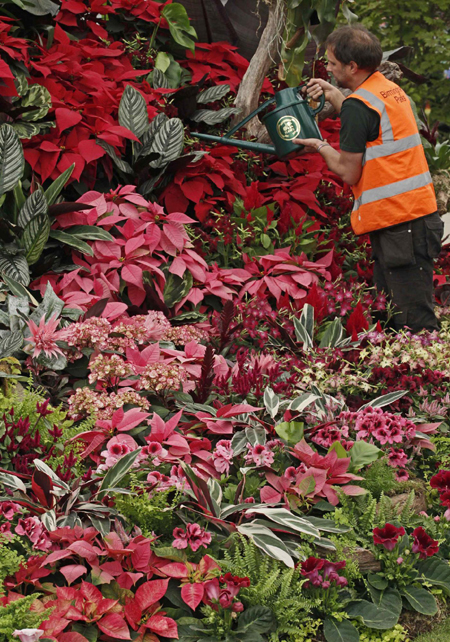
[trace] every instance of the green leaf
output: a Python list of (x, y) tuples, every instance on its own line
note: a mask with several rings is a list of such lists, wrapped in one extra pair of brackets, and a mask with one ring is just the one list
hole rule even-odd
[(258, 605), (245, 609), (244, 612), (239, 616), (238, 625), (236, 631), (237, 635), (248, 632), (265, 633), (269, 632), (276, 624), (275, 616), (272, 610), (266, 606)]
[(291, 528), (300, 533), (309, 535), (315, 537), (320, 537), (320, 532), (315, 526), (306, 520), (295, 515), (290, 511), (284, 508), (277, 508), (262, 506), (256, 509), (253, 507), (247, 511), (250, 513), (257, 513), (263, 515), (277, 524)]
[(77, 225), (69, 228), (68, 232), (74, 235), (83, 240), (93, 240), (114, 241), (114, 237), (110, 233), (104, 229), (100, 227), (92, 225)]
[(381, 630), (386, 630), (392, 628), (397, 623), (401, 612), (402, 606), (401, 598), (397, 590), (386, 590), (379, 607), (372, 603), (365, 600), (360, 600), (349, 605), (347, 612), (350, 617), (361, 619), (366, 627)]
[(47, 189), (44, 193), (45, 198), (49, 206), (55, 203), (62, 190), (71, 176), (73, 172), (75, 167), (75, 163), (74, 163), (69, 167), (56, 179), (52, 183)]
[(60, 6), (50, 0), (24, 0), (23, 5), (24, 10), (34, 15), (40, 16), (49, 14), (54, 17), (58, 12), (60, 10)]
[(381, 591), (385, 590), (388, 586), (388, 581), (382, 576), (378, 574), (369, 573), (367, 577), (368, 580), (371, 585), (378, 590)]
[(418, 579), (421, 581), (425, 580), (426, 582), (439, 587), (448, 595), (450, 595), (450, 567), (448, 563), (434, 556), (419, 563), (417, 569), (422, 577)]
[(128, 453), (119, 459), (108, 471), (103, 479), (97, 494), (97, 499), (101, 499), (106, 496), (110, 488), (115, 488), (120, 481), (127, 473), (131, 468), (140, 453), (142, 449), (138, 448), (137, 450)]
[(304, 519), (308, 521), (318, 529), (323, 532), (338, 533), (345, 533), (350, 531), (352, 527), (343, 526), (339, 526), (335, 524), (333, 520), (312, 516), (305, 516)]
[(231, 445), (233, 453), (235, 457), (244, 451), (246, 447), (248, 440), (246, 434), (247, 433), (243, 430), (235, 433), (231, 441)]
[(49, 237), (51, 226), (50, 220), (47, 214), (43, 213), (36, 216), (26, 225), (22, 237), (22, 243), (26, 252), (25, 256), (29, 265), (32, 265), (38, 261), (44, 249), (46, 243)]
[(140, 92), (130, 85), (127, 85), (120, 100), (118, 116), (120, 125), (130, 130), (137, 138), (141, 138), (149, 125), (146, 101)]
[(5, 248), (0, 248), (0, 274), (4, 277), (9, 277), (20, 284), (26, 286), (30, 283), (30, 279), (28, 263), (24, 255), (15, 251), (9, 251)]
[(24, 158), (22, 146), (18, 136), (11, 125), (7, 124), (3, 124), (0, 128), (0, 196), (14, 188), (22, 177), (24, 170)]
[(332, 452), (336, 453), (339, 459), (343, 459), (348, 457), (348, 453), (347, 452), (339, 441), (336, 441), (332, 443), (332, 444), (329, 448), (327, 454)]
[(223, 122), (231, 116), (240, 112), (240, 109), (235, 108), (231, 107), (227, 107), (216, 110), (218, 111), (204, 109), (195, 111), (193, 115), (189, 118), (196, 122), (203, 122), (210, 125), (218, 124)]
[(359, 633), (355, 627), (347, 620), (338, 621), (333, 618), (326, 618), (324, 621), (323, 632), (327, 642), (359, 642)]
[(423, 588), (416, 587), (411, 585), (402, 590), (401, 594), (409, 603), (412, 608), (419, 613), (430, 616), (437, 614), (438, 607), (434, 596), (428, 591)]
[(310, 304), (305, 304), (302, 311), (300, 319), (293, 317), (293, 323), (297, 341), (303, 344), (305, 350), (312, 348), (313, 344), (314, 318), (314, 309)]
[(159, 52), (156, 57), (154, 65), (154, 68), (159, 70), (164, 73), (169, 67), (171, 63), (171, 56), (168, 54), (164, 52)]
[(193, 54), (195, 50), (195, 42), (190, 36), (197, 38), (196, 30), (191, 26), (188, 15), (184, 6), (179, 3), (174, 3), (165, 6), (161, 13), (162, 16), (167, 20), (172, 38), (174, 39), (176, 43), (191, 50)]
[(89, 245), (80, 239), (75, 235), (71, 235), (70, 232), (64, 232), (60, 230), (50, 230), (50, 237), (74, 248), (87, 255), (92, 256), (94, 255), (93, 250)]
[(184, 145), (184, 127), (182, 121), (177, 118), (172, 118), (162, 124), (157, 130), (154, 138), (148, 153), (158, 153), (160, 156), (156, 160), (150, 161), (149, 165), (154, 168), (160, 168), (166, 165), (170, 162), (177, 159), (182, 153)]
[(317, 400), (318, 396), (314, 394), (310, 393), (305, 393), (297, 397), (293, 400), (288, 407), (289, 409), (300, 413), (307, 407)]
[(192, 275), (187, 269), (182, 278), (175, 274), (169, 273), (164, 288), (164, 302), (168, 308), (172, 308), (177, 303), (183, 299), (189, 292), (192, 287), (193, 281)]
[(200, 93), (197, 97), (197, 103), (204, 104), (217, 101), (223, 98), (226, 94), (230, 92), (230, 87), (228, 84), (224, 84), (208, 88)]
[(269, 529), (260, 525), (253, 525), (251, 522), (250, 523), (237, 525), (237, 531), (243, 535), (250, 538), (258, 548), (260, 548), (268, 555), (273, 558), (281, 561), (287, 566), (294, 569), (294, 562), (282, 540), (278, 537)]
[(30, 317), (37, 325), (44, 316), (46, 322), (55, 314), (57, 318), (61, 313), (65, 304), (55, 293), (49, 281), (46, 286), (46, 288), (43, 299), (37, 308), (33, 312)]
[(294, 445), (298, 443), (303, 438), (304, 430), (304, 422), (291, 421), (289, 422), (285, 421), (275, 425), (274, 428), (279, 437), (284, 440), (290, 445)]
[(5, 334), (0, 341), (0, 359), (8, 357), (21, 348), (24, 340), (23, 337), (22, 332), (16, 331)]
[(356, 471), (378, 459), (382, 453), (380, 449), (374, 445), (364, 441), (356, 441), (350, 450), (351, 466), (352, 470)]

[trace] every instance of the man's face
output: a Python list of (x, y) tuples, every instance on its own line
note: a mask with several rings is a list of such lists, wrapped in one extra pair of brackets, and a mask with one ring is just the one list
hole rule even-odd
[(338, 85), (343, 88), (349, 88), (348, 82), (351, 77), (350, 70), (350, 66), (342, 63), (337, 60), (332, 50), (328, 49), (326, 53), (328, 58), (327, 71), (331, 73), (334, 77)]

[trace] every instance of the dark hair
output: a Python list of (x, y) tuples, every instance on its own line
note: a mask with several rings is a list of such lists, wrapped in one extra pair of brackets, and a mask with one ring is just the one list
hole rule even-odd
[(326, 42), (326, 47), (331, 49), (336, 59), (343, 64), (348, 64), (353, 60), (360, 69), (366, 69), (370, 71), (375, 71), (381, 63), (383, 54), (381, 46), (378, 38), (367, 30), (363, 25), (357, 24), (343, 26), (331, 33)]

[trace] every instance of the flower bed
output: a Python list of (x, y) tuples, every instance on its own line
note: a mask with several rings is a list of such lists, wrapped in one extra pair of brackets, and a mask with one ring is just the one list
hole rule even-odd
[[(228, 44), (195, 45), (186, 14), (178, 3), (115, 1), (108, 4), (64, 1), (39, 16), (35, 32), (23, 17), (24, 9), (0, 18), (0, 74), (6, 98), (0, 105), (8, 123), (2, 126), (1, 204), (0, 407), (0, 640), (64, 642), (198, 640), (261, 642), (407, 641), (426, 622), (443, 615), (450, 590), (450, 461), (448, 450), (450, 311), (440, 305), (441, 332), (414, 336), (388, 330), (389, 304), (371, 288), (370, 248), (365, 238), (353, 238), (349, 227), (350, 193), (316, 156), (279, 161), (221, 145), (210, 149), (190, 136), (190, 130), (218, 126), (234, 113), (231, 103), (248, 64)], [(328, 140), (338, 147), (339, 122), (327, 120), (321, 125)], [(448, 277), (448, 247), (438, 264), (440, 286)]]

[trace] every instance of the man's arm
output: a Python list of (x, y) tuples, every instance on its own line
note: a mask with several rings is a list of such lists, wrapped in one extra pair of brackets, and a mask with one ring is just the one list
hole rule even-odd
[(362, 165), (363, 153), (353, 153), (343, 151), (339, 152), (323, 141), (318, 139), (296, 139), (291, 142), (305, 146), (305, 152), (314, 152), (319, 151), (331, 171), (338, 175), (343, 181), (352, 186), (359, 181), (362, 171)]

